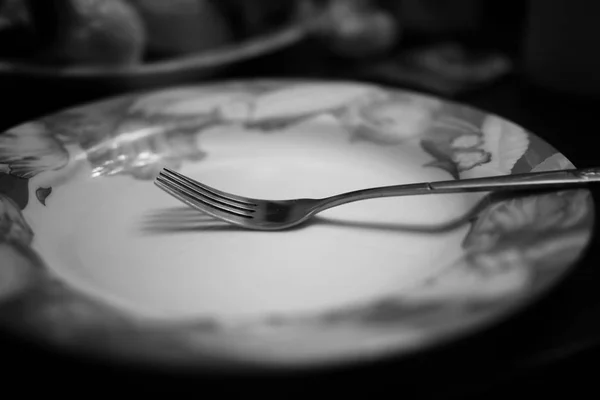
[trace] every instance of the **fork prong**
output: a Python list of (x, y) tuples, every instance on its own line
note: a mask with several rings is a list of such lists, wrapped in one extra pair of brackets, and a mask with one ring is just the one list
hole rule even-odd
[(184, 187), (195, 194), (209, 199), (226, 207), (235, 209), (241, 211), (255, 212), (255, 206), (248, 204), (243, 204), (239, 202), (232, 201), (226, 198), (216, 195), (215, 196), (212, 192), (205, 190), (202, 186), (189, 182), (194, 180), (180, 178), (181, 174), (178, 176), (174, 176), (168, 173), (159, 172), (158, 177), (165, 179), (176, 185)]
[(183, 194), (177, 190), (173, 189), (169, 184), (163, 182), (156, 179), (154, 182), (155, 185), (172, 196), (176, 198), (181, 201), (187, 205), (196, 209), (199, 209), (197, 203), (193, 201), (190, 197)]
[(168, 168), (163, 168), (162, 174), (176, 178), (189, 184), (190, 185), (194, 186), (222, 199), (225, 199), (234, 203), (237, 203), (238, 206), (256, 206), (256, 204), (250, 199), (244, 197), (238, 196), (218, 190), (188, 177), (175, 171)]
[(236, 216), (246, 218), (252, 218), (251, 212), (247, 210), (237, 209), (214, 201), (200, 194), (200, 195), (192, 191), (176, 182), (165, 179), (164, 177), (159, 176), (154, 180), (155, 185), (173, 196), (189, 206), (214, 216), (223, 218), (223, 214), (227, 214), (230, 216)]

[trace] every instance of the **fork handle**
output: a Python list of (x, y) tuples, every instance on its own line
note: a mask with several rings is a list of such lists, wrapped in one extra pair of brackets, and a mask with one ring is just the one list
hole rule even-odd
[(563, 188), (586, 185), (595, 182), (600, 182), (600, 167), (593, 168), (560, 170), (556, 171), (548, 171), (489, 177), (462, 180), (444, 181), (429, 183), (434, 191), (449, 193), (468, 191), (474, 192), (489, 191), (526, 189), (559, 188)]
[(374, 198), (416, 195), (454, 193), (525, 190), (555, 188), (565, 188), (581, 186), (600, 181), (600, 167), (596, 168), (574, 169), (528, 173), (469, 179), (431, 182), (400, 185), (389, 186), (353, 191), (323, 199), (317, 207), (319, 211), (347, 203)]

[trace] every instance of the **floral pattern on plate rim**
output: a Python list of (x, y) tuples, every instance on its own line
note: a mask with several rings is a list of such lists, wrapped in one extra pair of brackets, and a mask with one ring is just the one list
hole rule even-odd
[[(348, 130), (351, 141), (366, 140), (386, 146), (410, 142), (418, 145), (433, 158), (425, 167), (440, 168), (456, 179), (573, 167), (571, 163), (548, 144), (509, 121), (468, 107), (411, 92), (385, 89), (370, 85), (255, 81), (179, 88), (124, 96), (74, 108), (14, 127), (0, 135), (0, 259), (0, 322), (24, 332), (41, 331), (53, 342), (85, 349), (91, 341), (97, 348), (120, 355), (119, 339), (136, 337), (137, 346), (127, 352), (148, 358), (144, 349), (153, 348), (151, 358), (190, 357), (188, 351), (196, 346), (189, 332), (224, 332), (220, 321), (203, 320), (178, 326), (149, 326), (146, 322), (99, 303), (52, 277), (30, 246), (34, 234), (21, 214), (28, 201), (44, 202), (58, 187), (28, 187), (33, 177), (46, 171), (67, 170), (72, 152), (83, 154), (97, 176), (128, 175), (135, 179), (153, 179), (161, 167), (179, 168), (184, 162), (201, 160), (205, 155), (195, 139), (209, 127), (232, 123), (270, 134), (313, 117), (328, 115)], [(241, 326), (251, 331), (256, 328), (349, 323), (355, 325), (409, 327), (431, 337), (487, 320), (527, 301), (554, 283), (582, 253), (591, 233), (592, 205), (589, 192), (580, 189), (543, 194), (500, 198), (484, 197), (464, 242), (465, 257), (444, 272), (401, 296), (353, 308), (294, 318), (276, 315)], [(295, 99), (295, 107), (286, 107), (290, 98)], [(314, 102), (315, 91), (319, 92), (320, 102)], [(328, 99), (326, 93), (337, 93)]]

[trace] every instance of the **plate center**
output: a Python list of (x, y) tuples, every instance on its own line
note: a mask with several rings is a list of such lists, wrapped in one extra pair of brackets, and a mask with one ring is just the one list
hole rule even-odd
[[(155, 187), (151, 181), (135, 180), (128, 175), (74, 180), (60, 187), (48, 198), (46, 207), (33, 203), (26, 212), (37, 233), (35, 245), (52, 270), (72, 285), (113, 305), (147, 317), (168, 320), (208, 317), (225, 318), (256, 317), (273, 314), (311, 313), (354, 305), (389, 295), (394, 295), (436, 273), (459, 257), (467, 226), (446, 233), (431, 228), (464, 213), (469, 202), (461, 194), (379, 199), (353, 203), (323, 212), (314, 222), (302, 228), (277, 232), (249, 231), (227, 225), (188, 208)], [(304, 129), (271, 135), (254, 132), (227, 131), (201, 135), (208, 157), (198, 162), (185, 164), (181, 172), (215, 187), (248, 196), (278, 199), (301, 197), (321, 197), (361, 188), (449, 178), (435, 169), (421, 167), (430, 159), (416, 146), (403, 148), (351, 142), (342, 132), (332, 132), (328, 135), (310, 125)]]

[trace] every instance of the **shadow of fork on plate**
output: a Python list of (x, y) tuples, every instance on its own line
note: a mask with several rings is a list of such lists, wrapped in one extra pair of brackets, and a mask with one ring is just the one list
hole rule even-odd
[(159, 209), (150, 211), (143, 215), (139, 225), (140, 230), (145, 234), (151, 234), (155, 235), (166, 234), (187, 233), (205, 231), (230, 231), (243, 230), (238, 227), (217, 219), (207, 214), (201, 212), (190, 207), (182, 206)]
[[(486, 195), (464, 214), (445, 222), (436, 224), (406, 224), (390, 222), (376, 222), (333, 219), (317, 215), (301, 225), (287, 230), (295, 230), (302, 229), (312, 225), (322, 225), (338, 227), (346, 229), (359, 229), (369, 231), (382, 231), (427, 234), (443, 234), (460, 228), (471, 222), (488, 207), (509, 200), (551, 192), (551, 190), (536, 190), (534, 191), (504, 192), (493, 192)], [(258, 232), (227, 223), (190, 207), (180, 206), (153, 210), (145, 214), (141, 221), (140, 228), (143, 233), (153, 235), (202, 232), (203, 231), (239, 231)]]

